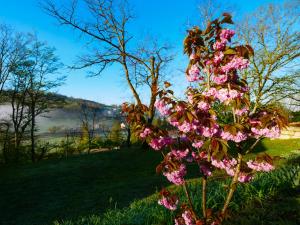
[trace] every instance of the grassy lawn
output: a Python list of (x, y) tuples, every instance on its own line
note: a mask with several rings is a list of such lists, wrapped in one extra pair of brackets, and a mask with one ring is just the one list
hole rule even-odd
[[(67, 159), (47, 160), (34, 164), (0, 167), (0, 224), (7, 225), (5, 224), (30, 225), (50, 224), (55, 220), (69, 220), (93, 214), (100, 214), (109, 209), (127, 207), (133, 200), (143, 198), (150, 195), (161, 188), (161, 186), (168, 184), (162, 176), (155, 174), (155, 167), (161, 159), (161, 154), (150, 150), (147, 151), (138, 149), (123, 149), (116, 151), (99, 153), (88, 155), (74, 156)], [(287, 154), (293, 150), (299, 149), (300, 145), (300, 140), (265, 140), (255, 151), (265, 151), (273, 155), (278, 155)]]
[(160, 155), (155, 152), (136, 149), (124, 149), (117, 151), (100, 153), (88, 155), (77, 156), (67, 159), (43, 161), (35, 164), (31, 164), (20, 166), (0, 167), (0, 224), (48, 224), (57, 219), (69, 219), (89, 214), (102, 212), (108, 208), (121, 207), (127, 206), (132, 200), (142, 198), (152, 193), (161, 188), (163, 178), (155, 173), (155, 166), (160, 159)]

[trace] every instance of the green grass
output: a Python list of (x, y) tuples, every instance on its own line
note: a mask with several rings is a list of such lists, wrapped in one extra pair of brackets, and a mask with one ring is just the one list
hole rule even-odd
[(278, 139), (272, 140), (268, 139), (264, 139), (261, 143), (257, 145), (253, 152), (255, 153), (264, 152), (265, 152), (273, 156), (288, 156), (291, 152), (296, 150), (300, 151), (300, 139), (290, 139), (286, 140)]
[[(268, 174), (258, 174), (253, 182), (247, 184), (239, 185), (232, 202), (230, 206), (231, 211), (229, 220), (225, 221), (225, 225), (251, 225), (255, 224), (282, 225), (298, 225), (300, 221), (300, 192), (299, 188), (300, 170), (300, 159), (298, 156), (297, 163), (290, 163)], [(120, 209), (110, 210), (103, 215), (92, 215), (71, 221), (56, 222), (55, 225), (150, 225), (172, 225), (174, 220), (175, 213), (169, 211), (157, 204), (158, 194), (155, 194), (141, 200), (133, 202), (128, 208)], [(213, 187), (214, 191), (208, 192), (208, 207), (212, 209), (216, 212), (221, 206), (219, 203), (225, 199), (226, 193), (223, 185), (228, 185), (228, 180), (221, 182), (209, 181), (209, 191)], [(201, 181), (194, 179), (187, 184), (191, 192), (191, 197), (197, 212), (201, 212), (201, 198), (193, 193), (198, 193), (201, 188)], [(176, 193), (179, 197), (180, 201), (188, 203), (181, 187), (171, 186), (172, 193)]]
[(152, 193), (161, 188), (163, 178), (155, 173), (155, 167), (161, 156), (155, 152), (136, 149), (123, 149), (118, 151), (78, 156), (67, 159), (43, 161), (35, 164), (31, 164), (20, 166), (0, 167), (0, 224), (48, 224), (57, 219), (70, 219), (94, 213), (100, 213), (109, 208), (127, 206), (132, 200), (142, 198)]
[[(99, 215), (110, 209), (127, 207), (132, 202), (137, 199), (141, 199), (154, 193), (163, 186), (168, 185), (165, 178), (155, 173), (155, 168), (162, 156), (158, 153), (150, 150), (142, 150), (134, 148), (88, 155), (73, 156), (67, 159), (55, 159), (47, 160), (34, 164), (0, 167), (0, 224), (23, 225), (29, 225), (52, 224), (54, 220), (62, 221), (66, 221), (70, 220), (75, 221), (82, 217), (87, 218), (91, 215)], [(257, 151), (263, 150), (271, 154), (287, 154), (293, 150), (299, 149), (300, 140), (275, 140), (274, 141), (264, 140), (261, 146), (255, 150)]]

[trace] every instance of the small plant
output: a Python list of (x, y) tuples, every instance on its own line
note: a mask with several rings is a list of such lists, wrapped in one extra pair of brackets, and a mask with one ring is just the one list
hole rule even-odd
[[(287, 125), (287, 119), (284, 113), (275, 107), (269, 108), (251, 109), (249, 89), (245, 80), (239, 77), (240, 72), (249, 66), (249, 58), (255, 55), (250, 45), (237, 45), (231, 41), (235, 31), (223, 27), (227, 24), (233, 24), (231, 15), (224, 13), (221, 18), (209, 22), (205, 30), (195, 27), (189, 30), (184, 42), (184, 52), (188, 55), (190, 60), (186, 73), (186, 77), (191, 84), (186, 91), (187, 99), (182, 100), (175, 97), (170, 83), (165, 82), (165, 88), (157, 92), (158, 99), (155, 104), (156, 109), (167, 119), (173, 128), (158, 126), (148, 123), (147, 106), (123, 103), (123, 111), (127, 116), (127, 122), (131, 124), (135, 132), (141, 139), (146, 140), (151, 148), (161, 153), (164, 159), (157, 167), (157, 172), (162, 173), (172, 184), (182, 186), (188, 200), (183, 202), (175, 195), (163, 189), (159, 204), (176, 213), (175, 224), (182, 225), (221, 224), (226, 218), (228, 214), (228, 208), (238, 184), (250, 182), (256, 172), (267, 172), (274, 169), (272, 158), (266, 154), (259, 154), (254, 160), (245, 161), (244, 156), (251, 152), (263, 137), (273, 138), (279, 136), (281, 128)], [(224, 170), (232, 179), (227, 189), (227, 194), (220, 210), (216, 212), (207, 207), (207, 188), (214, 188), (208, 185), (209, 179), (214, 175), (213, 170)], [(202, 215), (195, 211), (194, 202), (191, 198), (191, 193), (186, 184), (187, 164), (198, 164), (199, 170), (199, 175), (202, 179), (202, 193), (198, 199), (202, 201)]]

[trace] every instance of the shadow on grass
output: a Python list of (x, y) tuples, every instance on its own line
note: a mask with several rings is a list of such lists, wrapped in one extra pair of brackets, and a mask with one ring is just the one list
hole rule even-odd
[(18, 166), (1, 167), (0, 172), (0, 225), (30, 225), (51, 224), (55, 220), (66, 220), (73, 219), (95, 213), (99, 214), (105, 211), (109, 208), (120, 208), (128, 206), (135, 199), (141, 199), (151, 194), (162, 187), (167, 182), (162, 177), (156, 174), (155, 168), (161, 157), (157, 152), (149, 151), (146, 152), (139, 149), (124, 149), (117, 151), (107, 152), (88, 155), (76, 156), (66, 159), (47, 160), (33, 164)]
[(238, 216), (232, 218), (224, 224), (229, 225), (240, 225), (238, 224), (247, 225), (296, 225), (300, 224), (300, 188), (294, 190), (290, 190), (284, 193), (282, 192), (275, 196), (261, 203), (254, 201), (247, 205), (237, 213), (234, 215)]

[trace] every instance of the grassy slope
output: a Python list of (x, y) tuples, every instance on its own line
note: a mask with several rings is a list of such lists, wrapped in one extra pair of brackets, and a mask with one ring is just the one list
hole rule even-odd
[[(55, 220), (65, 220), (74, 219), (92, 214), (99, 214), (110, 208), (114, 208), (116, 203), (119, 208), (126, 206), (135, 199), (139, 199), (149, 195), (167, 184), (163, 177), (155, 174), (155, 167), (161, 158), (159, 153), (151, 151), (145, 151), (137, 149), (125, 149), (118, 151), (101, 153), (90, 155), (72, 157), (67, 160), (50, 160), (28, 165), (4, 167), (0, 168), (0, 212), (1, 224), (48, 224)], [(284, 141), (280, 140), (272, 141), (266, 140), (256, 151), (267, 150), (268, 153), (284, 154), (299, 148), (300, 140), (290, 140)]]
[(0, 224), (42, 224), (49, 223), (56, 219), (69, 219), (86, 215), (90, 213), (99, 213), (110, 207), (114, 207), (114, 202), (117, 201), (118, 207), (124, 207), (135, 198), (142, 198), (154, 192), (160, 188), (162, 177), (155, 174), (155, 165), (160, 159), (160, 155), (154, 152), (135, 149), (130, 150), (125, 149), (113, 152), (107, 152), (90, 155), (73, 157), (68, 159), (43, 161), (34, 165), (27, 165), (16, 167), (12, 167), (0, 168)]

